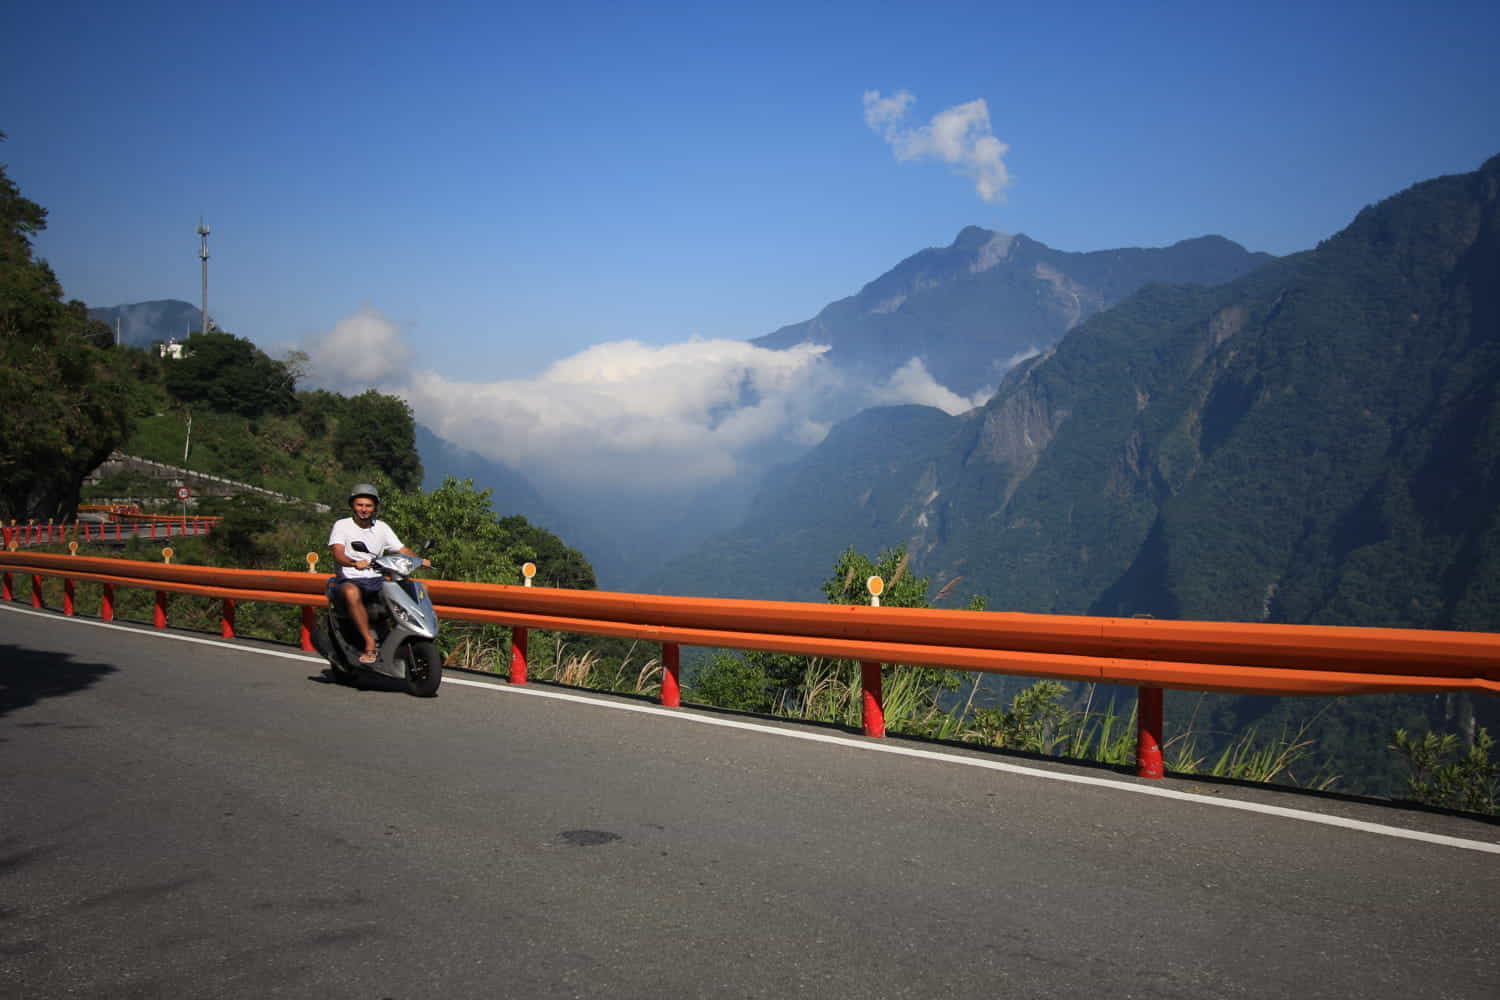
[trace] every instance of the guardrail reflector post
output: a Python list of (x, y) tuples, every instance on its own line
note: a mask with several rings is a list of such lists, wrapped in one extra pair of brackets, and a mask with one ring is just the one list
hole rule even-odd
[(1163, 689), (1143, 686), (1138, 689), (1137, 717), (1138, 721), (1137, 776), (1145, 778), (1160, 779), (1164, 777), (1164, 766), (1161, 745), (1161, 736), (1163, 729)]
[(883, 712), (883, 701), (881, 663), (872, 661), (861, 661), (862, 714), (864, 735), (871, 737), (885, 737), (885, 724)]
[(104, 621), (112, 621), (114, 617), (114, 584), (105, 583), (102, 587), (100, 618)]
[(221, 637), (226, 638), (235, 638), (235, 601), (229, 597), (221, 600)]
[(660, 699), (660, 704), (667, 707), (680, 707), (680, 649), (678, 643), (662, 643), (662, 656), (663, 672)]
[(167, 591), (156, 591), (153, 612), (153, 625), (157, 628), (167, 628), (167, 623), (166, 613), (167, 607)]
[(65, 615), (72, 616), (75, 614), (75, 584), (73, 579), (69, 578), (64, 578), (64, 589), (63, 610)]
[(528, 629), (524, 627), (513, 627), (512, 632), (512, 643), (509, 679), (512, 684), (525, 684), (527, 680), (527, 651)]
[(314, 623), (315, 612), (313, 607), (309, 605), (302, 606), (299, 634), (300, 647), (305, 651), (317, 651), (312, 641), (311, 634)]

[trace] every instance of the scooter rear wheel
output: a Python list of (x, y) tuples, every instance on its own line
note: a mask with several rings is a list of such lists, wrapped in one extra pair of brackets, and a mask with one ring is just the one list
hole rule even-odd
[(328, 616), (325, 612), (316, 618), (310, 636), (313, 646), (328, 662), (332, 676), (341, 683), (349, 684), (354, 682), (354, 671), (345, 659), (338, 645), (331, 637)]
[(434, 642), (427, 640), (411, 640), (404, 646), (402, 653), (406, 666), (407, 686), (410, 694), (420, 697), (435, 697), (442, 678), (442, 658)]

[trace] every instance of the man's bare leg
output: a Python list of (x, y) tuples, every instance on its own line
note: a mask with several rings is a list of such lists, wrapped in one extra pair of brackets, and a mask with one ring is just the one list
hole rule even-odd
[(346, 582), (340, 588), (351, 620), (362, 637), (366, 653), (376, 652), (376, 645), (369, 627), (368, 614), (363, 602), (360, 588), (354, 584)]

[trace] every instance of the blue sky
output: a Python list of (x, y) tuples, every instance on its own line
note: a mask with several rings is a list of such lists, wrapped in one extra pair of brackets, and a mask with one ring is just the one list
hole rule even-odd
[[(946, 245), (965, 224), (1024, 233), (1063, 250), (1158, 244), (1211, 232), (1278, 254), (1307, 248), (1344, 225), (1359, 208), (1429, 176), (1470, 170), (1500, 149), (1500, 83), (1492, 55), (1500, 24), (1495, 4), (700, 4), (341, 4), (63, 3), (10, 8), (0, 46), (0, 158), (25, 193), (50, 209), (50, 230), (37, 242), (71, 295), (98, 306), (165, 297), (199, 300), (196, 226), (201, 213), (211, 225), (210, 308), (224, 327), (269, 346), (300, 342), (368, 306), (402, 331), (425, 366), (456, 378), (493, 379), (531, 375), (594, 344), (631, 339), (659, 346), (698, 337), (747, 339), (809, 317), (924, 246)], [(916, 129), (947, 109), (982, 100), (1009, 179), (1001, 200), (983, 201), (972, 178), (931, 157), (898, 161), (890, 144), (864, 121), (865, 92), (912, 94), (905, 126)]]

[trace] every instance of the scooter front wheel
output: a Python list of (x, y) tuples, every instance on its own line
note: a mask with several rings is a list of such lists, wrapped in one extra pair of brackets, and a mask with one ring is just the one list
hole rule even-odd
[(442, 678), (442, 658), (434, 642), (430, 640), (410, 640), (401, 651), (405, 662), (408, 692), (419, 697), (435, 697)]

